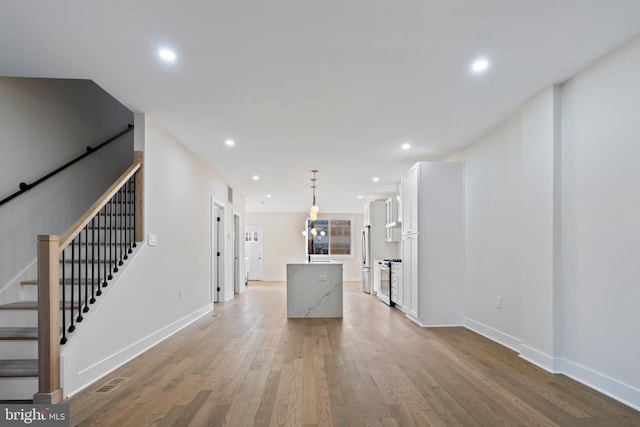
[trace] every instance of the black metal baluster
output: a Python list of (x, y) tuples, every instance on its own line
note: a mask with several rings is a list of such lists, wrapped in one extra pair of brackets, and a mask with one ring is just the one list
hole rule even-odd
[(88, 290), (89, 270), (88, 272), (89, 261), (88, 263), (89, 255), (88, 257), (89, 249), (88, 226), (85, 226), (84, 230), (85, 236), (85, 248), (84, 265), (85, 269), (84, 282), (84, 296), (85, 294), (83, 312), (85, 313), (89, 311), (88, 303), (89, 297)]
[(67, 343), (66, 332), (66, 263), (66, 259), (65, 255), (66, 251), (66, 248), (62, 250), (62, 279), (61, 277), (62, 285), (62, 323), (61, 321), (62, 327), (62, 336), (60, 342), (61, 345)]
[[(110, 261), (113, 259), (113, 245), (111, 233), (111, 208), (112, 210), (111, 202), (111, 198), (108, 204), (109, 208), (109, 212), (105, 219), (105, 236), (108, 237), (109, 243), (109, 248), (108, 261)], [(109, 266), (108, 280), (112, 280), (113, 276), (112, 275), (112, 270), (109, 262), (104, 263)], [(106, 220), (108, 219), (109, 224), (107, 228)], [(106, 287), (107, 283), (105, 280), (104, 286)], [(105, 256), (107, 255), (105, 252)]]
[(115, 200), (117, 197), (117, 193), (111, 199), (112, 206), (111, 204), (112, 211), (111, 212), (112, 218), (113, 223), (111, 224), (112, 240), (113, 238), (112, 244), (113, 246), (114, 256), (113, 260), (114, 264), (113, 273), (118, 272), (118, 254), (117, 231), (117, 226), (118, 222), (117, 220), (117, 216), (114, 216), (114, 210)]
[(75, 330), (74, 321), (74, 310), (73, 303), (74, 299), (75, 283), (75, 266), (73, 262), (75, 258), (75, 238), (71, 243), (72, 247), (71, 260), (72, 261), (71, 266), (71, 294), (70, 303), (71, 301), (70, 308), (70, 325), (68, 329), (69, 334)]
[(78, 248), (79, 256), (76, 263), (74, 259), (74, 265), (77, 264), (78, 266), (78, 301), (77, 299), (78, 307), (77, 305), (78, 311), (78, 315), (76, 318), (76, 322), (78, 323), (82, 322), (83, 318), (82, 313), (82, 279), (81, 275), (82, 271), (81, 255), (82, 251), (82, 231), (80, 231), (77, 236), (78, 240)]
[(122, 186), (118, 192), (120, 196), (119, 201), (120, 234), (120, 252), (119, 265), (122, 266), (123, 264), (123, 260), (127, 258), (125, 246), (125, 219), (123, 215), (123, 208), (126, 207), (126, 194), (123, 190)]
[(104, 208), (104, 206), (98, 214), (97, 243), (97, 255), (98, 263), (97, 267), (98, 275), (98, 279), (96, 283), (97, 290), (96, 291), (96, 295), (99, 296), (102, 294), (101, 286), (102, 284), (102, 276), (103, 268), (101, 252), (102, 252), (100, 227), (101, 229), (101, 219), (102, 215), (101, 213)]
[(128, 216), (130, 224), (129, 235), (129, 253), (133, 253), (133, 248), (135, 244), (135, 221), (134, 217), (135, 213), (135, 187), (133, 183), (135, 174), (128, 180), (131, 193), (130, 194), (131, 206), (129, 207)]
[(132, 215), (133, 222), (132, 233), (132, 246), (134, 249), (137, 245), (135, 240), (137, 223), (136, 198), (137, 197), (136, 192), (136, 176), (135, 173), (132, 177), (133, 196)]
[(95, 246), (96, 220), (95, 222), (96, 216), (92, 217), (92, 230), (91, 237), (92, 235), (91, 250), (92, 255), (91, 260), (91, 298), (90, 303), (93, 304), (95, 303), (95, 271), (96, 267), (95, 256)]
[(123, 206), (121, 209), (121, 213), (123, 224), (122, 237), (123, 257), (124, 261), (128, 259), (128, 252), (127, 248), (128, 244), (128, 202), (129, 196), (127, 183), (125, 183), (122, 188), (124, 197), (124, 201)]

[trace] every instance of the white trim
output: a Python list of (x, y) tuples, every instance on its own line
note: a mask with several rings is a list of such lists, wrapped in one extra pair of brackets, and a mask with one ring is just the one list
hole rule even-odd
[(18, 294), (22, 294), (22, 291), (20, 283), (27, 277), (30, 276), (37, 277), (37, 258), (32, 261), (21, 271), (4, 286), (0, 291), (0, 304), (4, 304), (19, 301), (19, 298), (12, 298), (11, 294), (8, 290), (14, 286)]
[(494, 341), (507, 347), (520, 354), (520, 349), (522, 344), (521, 340), (515, 337), (511, 336), (465, 316), (463, 325), (469, 329)]
[(519, 357), (551, 373), (559, 373), (557, 367), (559, 359), (553, 357), (549, 355), (531, 347), (525, 344), (521, 344), (520, 348)]
[(86, 376), (90, 379), (85, 379), (83, 385), (71, 391), (65, 389), (65, 400), (71, 397), (98, 380), (171, 336), (209, 313), (213, 312), (213, 304), (209, 304), (145, 337), (125, 348), (78, 372), (77, 376)]
[(456, 324), (427, 324), (423, 323), (416, 317), (406, 311), (402, 310), (405, 314), (407, 318), (415, 323), (421, 327), (435, 328), (446, 327), (459, 327), (464, 325)]
[(634, 387), (629, 385), (586, 367), (563, 358), (558, 358), (557, 363), (558, 373), (561, 373), (583, 384), (620, 402), (640, 412), (640, 389)]
[(539, 367), (553, 374), (562, 374), (630, 407), (640, 411), (640, 389), (627, 384), (564, 358), (554, 358), (524, 344), (518, 339), (472, 319), (465, 317), (464, 326), (469, 329), (517, 352), (522, 359)]
[[(263, 276), (262, 280), (258, 280), (260, 281), (269, 282), (286, 282), (286, 276)], [(357, 277), (353, 276), (355, 277), (343, 277), (343, 282), (360, 282), (362, 281), (362, 277), (358, 276)]]

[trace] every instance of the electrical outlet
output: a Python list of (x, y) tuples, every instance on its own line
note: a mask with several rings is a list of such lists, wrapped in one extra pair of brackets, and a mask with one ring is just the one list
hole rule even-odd
[(501, 309), (502, 307), (502, 298), (501, 296), (497, 296), (496, 303), (496, 307), (497, 309)]
[(179, 296), (180, 294), (180, 296), (181, 301), (184, 297), (184, 289), (180, 289)]
[(318, 280), (321, 281), (327, 281), (327, 276), (325, 275), (319, 275)]

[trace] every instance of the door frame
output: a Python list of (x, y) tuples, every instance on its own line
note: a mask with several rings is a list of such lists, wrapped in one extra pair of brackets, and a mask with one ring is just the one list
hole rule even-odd
[[(216, 302), (221, 302), (226, 300), (225, 283), (226, 237), (226, 222), (225, 218), (226, 208), (226, 203), (212, 196), (211, 205), (211, 301)], [(216, 209), (219, 209), (219, 221), (217, 220)], [(221, 252), (218, 257), (217, 252)]]
[[(253, 279), (249, 278), (249, 280), (263, 280), (264, 272), (264, 228), (262, 224), (245, 224), (245, 233), (248, 232), (250, 227), (254, 227), (259, 230), (259, 242), (262, 248), (261, 255), (260, 253), (261, 259), (261, 263), (260, 261), (261, 269), (260, 273), (257, 279), (255, 275), (253, 275)], [(252, 270), (251, 266), (252, 264), (251, 259), (249, 259), (249, 276), (251, 276)], [(245, 256), (248, 256), (250, 254), (245, 250)], [(245, 241), (245, 249), (246, 247), (246, 239)], [(251, 253), (253, 254), (253, 250)]]

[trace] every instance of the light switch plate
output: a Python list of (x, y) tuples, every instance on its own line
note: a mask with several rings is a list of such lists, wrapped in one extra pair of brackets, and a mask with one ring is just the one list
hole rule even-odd
[(153, 234), (149, 234), (148, 237), (148, 242), (149, 246), (156, 246), (157, 244), (157, 235)]

